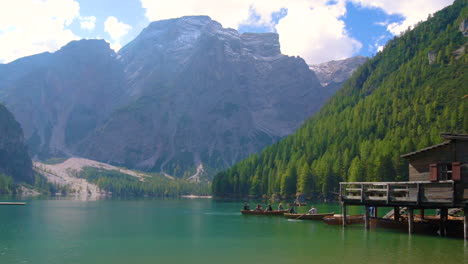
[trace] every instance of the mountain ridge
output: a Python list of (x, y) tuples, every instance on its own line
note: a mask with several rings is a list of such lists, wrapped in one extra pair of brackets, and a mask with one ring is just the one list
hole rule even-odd
[(235, 30), (227, 28), (205, 16), (192, 16), (153, 22), (135, 39), (116, 53), (102, 40), (83, 40), (71, 42), (54, 53), (45, 53), (20, 59), (0, 67), (0, 100), (4, 100), (24, 128), (28, 146), (34, 158), (43, 160), (52, 157), (82, 157), (147, 171), (158, 171), (181, 177), (189, 177), (196, 174), (197, 168), (202, 165), (207, 174), (226, 167), (291, 133), (308, 117), (314, 114), (331, 94), (321, 84), (302, 58), (281, 55), (278, 35), (274, 33), (239, 33)]

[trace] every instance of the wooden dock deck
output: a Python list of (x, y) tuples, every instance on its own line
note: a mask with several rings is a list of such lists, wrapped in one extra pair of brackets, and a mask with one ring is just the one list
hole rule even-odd
[(366, 204), (372, 206), (414, 206), (419, 208), (464, 207), (468, 206), (468, 190), (463, 191), (463, 187), (451, 180), (434, 182), (428, 181), (392, 182), (340, 182), (340, 200), (345, 203), (351, 205), (362, 205)]
[[(399, 212), (401, 207), (406, 207), (408, 214), (408, 232), (413, 234), (414, 228), (414, 210), (417, 209), (424, 211), (424, 209), (440, 209), (440, 231), (441, 235), (445, 235), (444, 231), (448, 217), (448, 209), (453, 208), (464, 208), (464, 237), (468, 240), (468, 185), (461, 182), (450, 180), (445, 181), (419, 181), (397, 182), (341, 182), (339, 196), (342, 206), (343, 215), (346, 216), (346, 206), (351, 205), (361, 205), (365, 206), (365, 227), (369, 229), (370, 223), (370, 217), (377, 217), (377, 207), (393, 207), (395, 214), (395, 219), (399, 219)], [(375, 210), (374, 215), (370, 216), (370, 209), (372, 206)], [(345, 220), (342, 225), (345, 226)]]

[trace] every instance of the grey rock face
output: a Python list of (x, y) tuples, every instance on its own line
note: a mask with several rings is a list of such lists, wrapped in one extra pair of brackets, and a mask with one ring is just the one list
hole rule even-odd
[(206, 17), (184, 17), (184, 18), (153, 22), (138, 37), (119, 52), (119, 60), (125, 65), (126, 89), (130, 102), (118, 111), (77, 149), (81, 155), (118, 164), (126, 164), (140, 169), (162, 171), (178, 175), (203, 163), (209, 168), (224, 168), (291, 133), (309, 116), (319, 109), (325, 100), (324, 91), (317, 79), (302, 59), (281, 55), (277, 34), (240, 34), (235, 30), (223, 28), (220, 24)]
[(352, 75), (355, 70), (368, 60), (368, 58), (363, 56), (357, 56), (343, 60), (333, 61), (327, 62), (315, 65), (309, 65), (310, 69), (315, 72), (315, 73), (323, 86), (327, 86), (331, 89), (333, 93)]
[(462, 33), (464, 37), (468, 37), (468, 19), (464, 19), (464, 20), (460, 22), (459, 27), (460, 32)]
[(436, 53), (432, 51), (429, 51), (428, 54), (428, 60), (429, 64), (431, 64), (435, 63), (436, 59)]
[(104, 41), (86, 40), (71, 43), (52, 55), (47, 53), (25, 58), (0, 67), (0, 99), (5, 101), (23, 125), (32, 153), (41, 157), (62, 155), (69, 156), (74, 155), (143, 170), (163, 171), (176, 176), (193, 173), (201, 163), (207, 172), (224, 168), (293, 132), (308, 117), (315, 113), (330, 95), (330, 90), (324, 88), (302, 58), (281, 55), (277, 33), (260, 34), (252, 33), (240, 34), (235, 30), (225, 28), (205, 15), (153, 22), (135, 39), (115, 54)]
[(67, 155), (73, 155), (69, 147), (76, 143), (97, 126), (102, 119), (111, 112), (114, 105), (121, 93), (120, 92), (122, 71), (116, 59), (116, 54), (109, 48), (109, 44), (102, 40), (82, 40), (71, 42), (60, 50), (53, 54), (45, 53), (20, 59), (4, 66), (5, 70), (0, 73), (0, 89), (4, 92), (2, 98), (18, 120), (22, 125), (31, 153), (39, 157)]
[(33, 183), (34, 179), (31, 160), (27, 152), (27, 149), (23, 137), (23, 133), (20, 124), (15, 119), (12, 114), (8, 111), (4, 105), (0, 104), (0, 173), (13, 177), (15, 181), (20, 182)]

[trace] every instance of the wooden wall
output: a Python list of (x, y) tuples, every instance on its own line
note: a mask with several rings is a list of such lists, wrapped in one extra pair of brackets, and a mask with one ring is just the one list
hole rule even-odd
[(456, 161), (458, 161), (462, 163), (461, 170), (462, 181), (466, 183), (468, 183), (468, 141), (464, 140), (456, 140), (455, 144), (456, 148)]
[(437, 148), (413, 155), (414, 156), (409, 157), (409, 181), (426, 181), (430, 180), (430, 174), (429, 165), (436, 163), (451, 163), (457, 161), (462, 163), (461, 168), (461, 178), (463, 183), (468, 183), (468, 140), (453, 140), (450, 144)]
[(449, 144), (438, 148), (413, 155), (414, 156), (409, 157), (409, 181), (429, 181), (430, 179), (429, 165), (435, 163), (450, 163), (454, 160), (453, 153), (454, 144)]

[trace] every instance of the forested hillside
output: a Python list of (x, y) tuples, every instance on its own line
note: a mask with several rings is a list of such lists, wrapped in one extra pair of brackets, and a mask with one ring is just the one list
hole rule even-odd
[(402, 154), (440, 142), (439, 132), (468, 132), (468, 79), (467, 66), (468, 58), (466, 54), (467, 38), (463, 36), (461, 24), (468, 16), (467, 0), (461, 0), (438, 12), (423, 23), (388, 42), (383, 51), (367, 62), (347, 81), (339, 92), (329, 100), (319, 113), (307, 121), (296, 133), (269, 147), (259, 154), (251, 156), (231, 168), (216, 175), (213, 184), (213, 193), (217, 196), (272, 195), (292, 196), (299, 192), (311, 196), (328, 196), (337, 191), (339, 181), (383, 181), (406, 180), (408, 176), (407, 162), (399, 157)]

